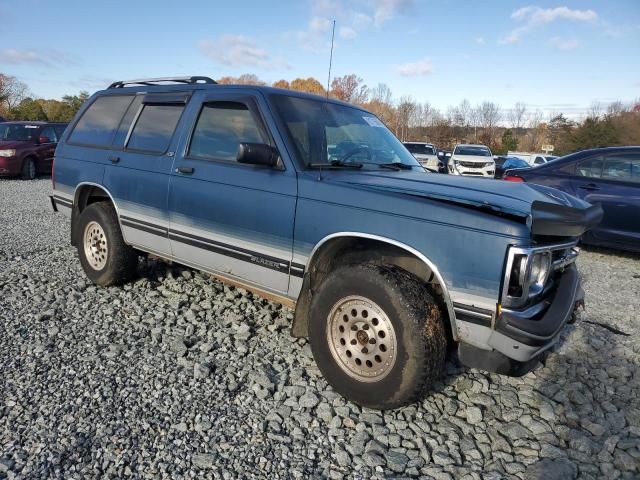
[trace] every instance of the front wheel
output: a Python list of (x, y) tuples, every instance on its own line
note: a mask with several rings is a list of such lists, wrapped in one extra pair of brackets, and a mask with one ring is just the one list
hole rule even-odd
[(391, 409), (419, 400), (443, 371), (446, 348), (446, 337), (439, 307), (422, 283), (412, 275), (395, 267), (380, 265), (354, 265), (342, 267), (332, 272), (318, 288), (311, 303), (309, 334), (314, 358), (325, 377), (335, 390), (347, 398), (367, 407), (382, 409)]
[(138, 261), (138, 256), (135, 250), (124, 242), (115, 209), (109, 202), (96, 202), (84, 209), (77, 219), (78, 223), (75, 231), (77, 236), (75, 241), (82, 266), (86, 274), (93, 283), (103, 286), (107, 286), (124, 283), (135, 275)]

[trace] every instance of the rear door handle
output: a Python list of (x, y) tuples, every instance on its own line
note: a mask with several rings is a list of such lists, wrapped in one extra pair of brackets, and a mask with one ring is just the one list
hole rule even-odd
[(600, 187), (593, 183), (588, 183), (590, 184), (584, 184), (579, 186), (579, 188), (587, 190), (594, 191), (600, 190)]
[(109, 155), (108, 160), (115, 164), (116, 163), (118, 163), (120, 161), (120, 157), (116, 156), (110, 156)]
[(191, 174), (194, 172), (194, 168), (190, 167), (179, 167), (175, 169), (176, 173)]

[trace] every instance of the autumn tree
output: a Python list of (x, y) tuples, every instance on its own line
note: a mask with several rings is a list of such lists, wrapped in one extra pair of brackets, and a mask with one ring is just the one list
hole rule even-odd
[(290, 89), (290, 83), (286, 80), (282, 79), (273, 83), (272, 86), (276, 88), (286, 89)]
[(326, 91), (320, 82), (316, 79), (312, 77), (305, 78), (297, 78), (293, 80), (290, 84), (290, 89), (292, 90), (305, 92), (314, 94), (319, 95), (325, 95)]
[(330, 94), (333, 97), (346, 102), (361, 105), (367, 102), (369, 95), (369, 90), (366, 84), (364, 84), (363, 79), (353, 74), (333, 78)]
[(10, 115), (11, 111), (21, 103), (25, 99), (29, 96), (29, 90), (27, 85), (16, 78), (16, 77), (7, 75), (0, 73), (0, 114)]
[(250, 85), (266, 85), (266, 83), (260, 79), (254, 74), (243, 74), (238, 77), (228, 76), (221, 77), (220, 79), (216, 80), (217, 83), (222, 84)]
[(512, 109), (508, 112), (507, 117), (509, 124), (516, 134), (520, 133), (520, 129), (524, 127), (526, 118), (526, 113), (527, 111), (526, 104), (522, 102), (517, 102)]

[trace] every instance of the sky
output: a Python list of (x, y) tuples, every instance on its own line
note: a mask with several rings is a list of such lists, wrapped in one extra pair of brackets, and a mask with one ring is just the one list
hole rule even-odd
[(547, 114), (563, 112), (573, 117), (582, 115), (593, 102), (632, 101), (640, 97), (640, 0), (527, 1), (507, 0), (340, 0), (258, 1), (254, 0), (169, 2), (160, 0), (91, 2), (72, 0), (0, 0), (0, 73), (12, 75), (27, 83), (36, 97), (55, 98), (85, 90), (93, 92), (116, 80), (177, 75), (235, 76), (252, 72), (266, 82), (312, 76), (326, 84), (332, 21), (337, 20), (332, 76), (355, 73), (371, 87), (383, 82), (390, 87), (395, 98), (407, 95), (443, 110), (467, 98), (472, 104), (491, 100), (505, 109), (520, 101)]

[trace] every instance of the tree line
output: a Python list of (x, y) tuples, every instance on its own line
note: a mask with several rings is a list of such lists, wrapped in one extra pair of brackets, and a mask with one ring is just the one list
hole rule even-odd
[[(320, 81), (312, 77), (290, 80), (282, 79), (272, 83), (273, 87), (305, 92), (331, 97), (363, 107), (376, 115), (403, 141), (427, 141), (435, 144), (440, 148), (450, 148), (457, 143), (481, 143), (489, 146), (494, 153), (501, 154), (515, 150), (538, 152), (544, 144), (554, 145), (554, 154), (564, 154), (579, 150), (601, 146), (640, 145), (640, 99), (630, 103), (614, 102), (608, 105), (592, 104), (584, 119), (577, 121), (569, 119), (564, 113), (555, 113), (547, 117), (539, 110), (531, 110), (523, 101), (504, 109), (496, 102), (486, 101), (474, 105), (465, 99), (443, 111), (426, 102), (418, 102), (410, 96), (395, 98), (389, 86), (382, 83), (370, 88), (358, 75), (349, 74), (333, 78), (328, 91)], [(0, 116), (10, 119), (30, 120), (69, 121), (90, 94), (83, 91), (76, 95), (64, 95), (61, 100), (34, 98), (27, 85), (14, 77), (0, 73)], [(222, 84), (269, 85), (254, 74), (245, 74), (238, 77), (225, 76), (216, 81)]]

